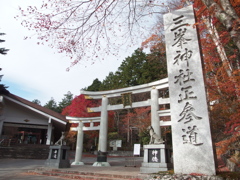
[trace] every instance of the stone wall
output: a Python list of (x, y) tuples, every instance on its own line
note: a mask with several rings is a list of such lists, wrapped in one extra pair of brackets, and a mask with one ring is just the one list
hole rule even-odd
[(45, 145), (29, 145), (25, 146), (18, 146), (4, 147), (0, 147), (0, 158), (6, 158), (23, 159), (46, 159), (48, 158), (49, 150), (49, 146)]

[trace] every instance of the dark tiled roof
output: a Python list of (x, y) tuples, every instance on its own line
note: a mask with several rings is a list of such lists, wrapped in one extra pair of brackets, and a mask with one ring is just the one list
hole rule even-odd
[(19, 102), (31, 107), (37, 110), (49, 115), (54, 117), (65, 122), (67, 122), (66, 117), (62, 115), (61, 114), (49, 109), (34, 103), (20, 97), (10, 93), (8, 94), (6, 94), (4, 95), (16, 101), (20, 101)]

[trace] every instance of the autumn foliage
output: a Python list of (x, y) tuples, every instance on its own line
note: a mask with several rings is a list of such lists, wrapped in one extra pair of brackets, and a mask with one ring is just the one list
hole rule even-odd
[[(213, 140), (216, 142), (217, 150), (217, 154), (220, 155), (226, 153), (230, 149), (230, 145), (239, 142), (236, 136), (239, 136), (240, 128), (240, 90), (240, 86), (239, 50), (235, 44), (233, 39), (231, 36), (231, 30), (228, 30), (214, 14), (213, 9), (209, 9), (200, 1), (195, 1), (194, 7), (197, 19), (197, 26), (199, 31), (204, 63), (204, 73), (207, 85), (208, 100), (211, 108), (210, 114), (211, 118)], [(237, 22), (233, 20), (232, 26), (235, 26)], [(235, 3), (232, 5), (236, 6), (237, 1), (229, 1)], [(239, 14), (239, 8), (236, 12)], [(217, 3), (221, 4), (217, 0)]]
[(97, 101), (85, 99), (84, 95), (80, 95), (76, 97), (72, 100), (72, 101), (70, 106), (68, 106), (63, 110), (62, 114), (67, 116), (76, 117), (95, 117), (100, 116), (100, 113), (89, 113), (87, 109), (89, 107), (95, 107), (99, 105), (99, 102)]
[[(95, 117), (100, 116), (100, 113), (89, 113), (87, 109), (89, 107), (93, 107), (98, 105), (100, 103), (97, 101), (93, 101), (85, 99), (84, 95), (78, 95), (80, 96), (76, 96), (72, 101), (70, 105), (63, 109), (62, 114), (66, 116), (77, 117)], [(70, 143), (74, 148), (74, 145), (76, 141), (76, 132), (69, 131), (67, 135), (67, 138)], [(94, 137), (98, 137), (98, 132), (94, 131), (86, 132), (86, 133), (92, 140)], [(76, 127), (79, 125), (76, 123), (72, 123), (74, 124), (69, 124), (70, 127)], [(85, 123), (84, 126), (88, 126), (90, 125), (89, 123)], [(94, 124), (97, 125), (97, 123)], [(92, 144), (94, 143), (92, 142), (91, 142)]]
[[(71, 104), (64, 109), (62, 113), (62, 114), (66, 116), (77, 117), (99, 117), (101, 113), (97, 112), (88, 112), (88, 108), (93, 107), (97, 107), (101, 105), (99, 100), (93, 100), (85, 99), (84, 95), (79, 95), (72, 100)], [(98, 131), (87, 131), (86, 134), (88, 134), (89, 138), (92, 139), (95, 137), (98, 137)], [(113, 127), (113, 112), (110, 111), (109, 114), (109, 128)], [(75, 137), (76, 132), (70, 132), (69, 131), (68, 136), (72, 140), (74, 135)], [(73, 127), (77, 127), (79, 125), (76, 123), (74, 123), (69, 126)], [(84, 126), (89, 127), (90, 125), (89, 123), (85, 123)], [(101, 123), (95, 122), (94, 123), (95, 126), (100, 124)]]
[[(196, 18), (196, 26), (199, 34), (200, 44), (202, 54), (203, 66), (205, 80), (210, 113), (210, 118), (212, 130), (212, 136), (213, 140), (216, 144), (217, 150), (217, 154), (221, 155), (227, 152), (232, 148), (239, 149), (240, 118), (240, 63), (239, 59), (240, 57), (239, 48), (236, 43), (238, 40), (232, 34), (234, 29), (236, 34), (240, 34), (239, 24), (240, 10), (239, 6), (240, 2), (232, 0), (228, 1), (224, 1), (217, 0), (213, 2), (211, 7), (208, 6), (207, 1), (203, 0), (196, 0), (191, 2), (193, 2)], [(161, 32), (163, 24), (160, 20), (156, 26), (156, 30), (147, 40), (142, 43), (142, 48), (150, 48), (151, 51), (160, 51), (164, 52), (164, 37)], [(222, 7), (228, 5), (228, 2), (231, 4), (234, 9), (236, 14), (228, 12)], [(228, 19), (224, 21), (218, 17), (220, 13), (223, 13)], [(183, 0), (181, 2), (183, 6), (187, 2)], [(230, 23), (232, 27), (228, 27)], [(219, 6), (220, 10), (216, 8)], [(234, 144), (236, 146), (230, 146)]]
[[(135, 127), (139, 129), (140, 131), (144, 131), (149, 125), (150, 123), (151, 125), (150, 118), (150, 107), (144, 107), (142, 108), (137, 108), (133, 109), (127, 113), (125, 117), (122, 120), (125, 126), (125, 127), (129, 126), (130, 127)], [(126, 127), (125, 131), (128, 129)]]

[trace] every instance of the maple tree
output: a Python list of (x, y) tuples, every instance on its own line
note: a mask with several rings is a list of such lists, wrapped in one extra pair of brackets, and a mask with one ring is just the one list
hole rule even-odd
[(226, 153), (231, 148), (230, 144), (234, 144), (240, 141), (235, 137), (239, 136), (240, 121), (239, 117), (240, 113), (240, 84), (239, 47), (239, 11), (230, 4), (234, 1), (208, 1), (210, 2), (204, 1), (195, 1), (194, 7), (197, 19), (198, 30), (199, 30), (204, 63), (204, 70), (207, 86), (208, 98), (211, 110), (210, 111), (210, 115), (212, 127), (212, 134), (214, 142), (216, 142), (217, 150), (217, 154), (220, 155)]
[[(56, 46), (59, 50), (59, 52), (64, 52), (70, 55), (71, 58), (74, 58), (73, 65), (77, 63), (84, 57), (91, 60), (98, 59), (101, 50), (107, 56), (111, 53), (115, 55), (119, 53), (119, 46), (121, 45), (120, 38), (132, 43), (134, 38), (139, 38), (146, 30), (149, 24), (147, 21), (156, 17), (155, 14), (159, 15), (165, 13), (171, 9), (181, 8), (187, 4), (194, 3), (196, 8), (203, 9), (207, 9), (209, 18), (215, 17), (226, 29), (237, 48), (240, 49), (239, 24), (239, 17), (231, 4), (235, 0), (180, 0), (174, 0), (166, 2), (159, 0), (143, 1), (139, 2), (135, 0), (119, 1), (121, 0), (111, 1), (91, 0), (75, 2), (76, 1), (54, 0), (43, 1), (41, 8), (29, 6), (26, 10), (19, 8), (23, 16), (28, 17), (22, 21), (22, 25), (30, 29), (36, 30), (39, 39), (48, 42), (52, 46)], [(86, 51), (90, 48), (92, 48), (92, 53), (87, 53)], [(207, 17), (205, 15), (201, 17)], [(144, 18), (148, 16), (145, 20)]]
[(92, 112), (94, 113), (89, 113), (88, 110), (89, 107), (96, 107), (100, 105), (98, 100), (93, 100), (85, 99), (85, 96), (81, 94), (81, 95), (75, 97), (71, 102), (71, 104), (63, 109), (62, 114), (66, 116), (77, 117), (96, 117), (100, 116), (100, 113)]
[[(134, 128), (138, 130), (138, 135), (141, 134), (146, 131), (146, 128), (151, 124), (150, 111), (150, 107), (145, 107), (141, 108), (136, 108), (129, 110), (127, 114), (126, 114), (122, 120), (123, 124), (123, 126), (122, 131), (126, 133), (127, 133), (127, 140), (129, 143), (130, 139), (130, 131)], [(143, 138), (145, 137), (140, 137)], [(141, 139), (140, 142), (142, 141)], [(148, 137), (148, 134), (147, 135)]]
[[(78, 95), (80, 96), (76, 96), (71, 102), (71, 104), (63, 109), (62, 114), (66, 116), (77, 117), (96, 117), (100, 115), (99, 113), (88, 113), (88, 112), (87, 108), (90, 107), (97, 106), (95, 105), (99, 103), (96, 101), (92, 101), (85, 99), (84, 95)], [(72, 145), (75, 144), (76, 140), (76, 132), (69, 131), (66, 136), (66, 137), (70, 142)], [(86, 133), (92, 140), (94, 137), (98, 137), (98, 132), (94, 131), (86, 132)], [(77, 127), (78, 125), (78, 123), (74, 123), (69, 125), (72, 127)], [(88, 126), (90, 125), (85, 123), (85, 124), (83, 125)], [(94, 124), (97, 125), (97, 123)], [(99, 126), (99, 123), (98, 124)]]
[[(167, 12), (168, 5), (164, 5), (161, 0), (145, 1), (130, 0), (124, 1), (118, 0), (114, 1), (108, 0), (105, 1), (97, 0), (75, 1), (57, 0), (44, 0), (41, 7), (33, 6), (28, 6), (27, 9), (19, 8), (21, 16), (15, 16), (22, 21), (22, 25), (30, 30), (35, 30), (39, 40), (38, 44), (44, 44), (46, 43), (53, 47), (57, 48), (60, 53), (66, 53), (72, 60), (72, 66), (84, 59), (94, 61), (98, 59), (102, 60), (103, 59), (111, 54), (117, 57), (120, 51), (122, 45), (127, 44), (129, 48), (133, 44), (139, 41), (139, 37), (143, 39), (148, 32), (153, 20), (156, 15)], [(174, 2), (180, 0), (173, 0), (167, 4), (177, 4)], [(30, 38), (28, 35), (25, 39)]]
[[(75, 97), (71, 102), (71, 104), (63, 109), (62, 114), (66, 116), (77, 117), (99, 117), (101, 113), (97, 112), (93, 112), (89, 113), (88, 110), (88, 108), (92, 107), (96, 107), (100, 106), (100, 101), (98, 100), (93, 100), (85, 99), (85, 96), (81, 94), (81, 95)], [(89, 138), (91, 142), (95, 137), (98, 137), (98, 132), (96, 131), (85, 131), (86, 134)], [(113, 112), (111, 111), (108, 112), (109, 122), (109, 129), (111, 130), (113, 126)], [(76, 136), (76, 132), (73, 132), (69, 131), (67, 135), (67, 138), (74, 143), (75, 141), (74, 137)], [(74, 123), (69, 126), (73, 127), (77, 127), (78, 125), (78, 123)], [(90, 125), (90, 123), (85, 123), (84, 126), (89, 127)], [(94, 126), (96, 126), (100, 124), (98, 122), (94, 122)], [(94, 144), (93, 141), (92, 144)]]

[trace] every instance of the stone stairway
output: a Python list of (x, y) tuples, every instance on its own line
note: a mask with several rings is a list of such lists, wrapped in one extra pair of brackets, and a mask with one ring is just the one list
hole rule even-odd
[(94, 180), (141, 180), (145, 179), (145, 176), (143, 175), (130, 175), (118, 174), (104, 173), (94, 172), (94, 170), (89, 172), (90, 171), (80, 171), (61, 169), (55, 169), (45, 168), (41, 167), (34, 170), (30, 170), (29, 169), (28, 174), (36, 175), (49, 176), (56, 176), (61, 178), (74, 179)]

